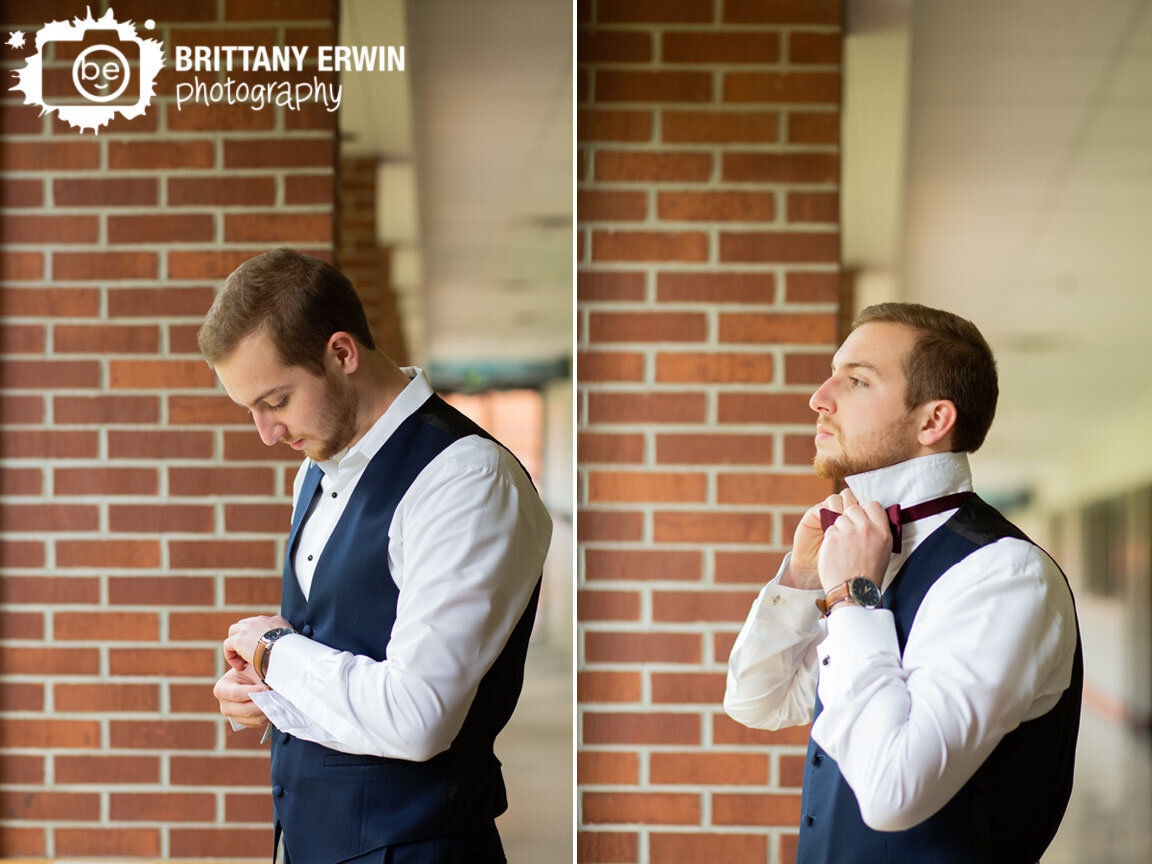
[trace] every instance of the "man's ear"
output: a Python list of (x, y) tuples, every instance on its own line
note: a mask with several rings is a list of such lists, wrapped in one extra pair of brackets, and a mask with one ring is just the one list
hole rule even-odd
[(327, 352), (328, 362), (334, 363), (337, 368), (346, 374), (350, 374), (358, 370), (359, 360), (359, 346), (355, 338), (350, 334), (344, 331), (336, 331), (329, 339), (327, 345)]
[(957, 419), (957, 412), (954, 403), (949, 400), (933, 400), (921, 406), (921, 423), (917, 437), (918, 443), (925, 447), (932, 447), (948, 437), (948, 444)]

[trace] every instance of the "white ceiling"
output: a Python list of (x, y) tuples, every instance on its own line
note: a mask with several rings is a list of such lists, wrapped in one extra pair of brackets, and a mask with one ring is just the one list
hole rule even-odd
[[(1047, 503), (1133, 486), (1152, 477), (1152, 169), (1152, 4), (1147, 0), (936, 0), (905, 5), (907, 33), (906, 127), (874, 130), (892, 151), (906, 152), (900, 208), (896, 208), (897, 250), (860, 247), (858, 221), (845, 216), (846, 265), (891, 272), (880, 282), (892, 297), (948, 309), (976, 321), (999, 357), (1002, 399), (986, 446), (972, 458), (978, 481), (1003, 493), (1027, 489)], [(869, 164), (852, 164), (845, 154), (845, 200), (868, 200)], [(867, 93), (853, 103), (850, 88), (845, 123), (867, 111)], [(852, 3), (859, 24), (874, 3)], [(846, 78), (854, 76), (849, 49)]]
[(407, 142), (390, 124), (386, 101), (350, 93), (341, 128), (354, 134), (347, 146), (401, 160), (410, 155), (416, 166), (422, 266), (420, 362), (441, 370), (439, 382), (469, 371), (510, 379), (539, 366), (561, 368), (570, 360), (572, 325), (572, 4), (567, 0), (396, 0), (389, 4), (344, 0), (344, 31), (354, 19), (358, 32), (344, 38), (361, 43), (395, 43), (395, 35), (372, 30), (389, 24), (377, 11), (382, 4), (398, 8), (405, 26), (411, 111), (411, 154), (402, 151)]

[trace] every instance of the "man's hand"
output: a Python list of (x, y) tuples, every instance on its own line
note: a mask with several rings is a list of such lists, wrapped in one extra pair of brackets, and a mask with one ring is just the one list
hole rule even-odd
[(223, 643), (223, 649), (226, 660), (234, 670), (242, 670), (251, 664), (256, 645), (262, 635), (271, 630), (279, 628), (290, 628), (291, 624), (285, 619), (279, 616), (255, 616), (243, 619), (230, 626), (228, 636)]
[(818, 558), (824, 538), (820, 516), (821, 509), (828, 509), (838, 513), (843, 513), (847, 507), (857, 505), (857, 500), (850, 489), (846, 488), (840, 493), (834, 494), (806, 511), (795, 531), (789, 569), (782, 578), (781, 583), (791, 587), (811, 590), (821, 588), (821, 581), (818, 570)]
[(873, 501), (864, 506), (854, 503), (845, 507), (843, 513), (825, 533), (818, 554), (817, 568), (821, 585), (826, 592), (853, 577), (862, 576), (880, 586), (891, 555), (892, 537), (887, 514), (878, 502)]
[(237, 724), (248, 727), (264, 726), (268, 721), (266, 717), (251, 699), (250, 693), (268, 691), (269, 687), (261, 682), (251, 667), (247, 666), (243, 669), (230, 668), (216, 683), (212, 692), (219, 702), (221, 713)]

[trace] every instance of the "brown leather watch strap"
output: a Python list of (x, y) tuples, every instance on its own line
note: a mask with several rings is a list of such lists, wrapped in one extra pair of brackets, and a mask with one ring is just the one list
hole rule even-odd
[(838, 603), (849, 599), (849, 582), (847, 581), (834, 587), (827, 592), (824, 597), (816, 599), (816, 605), (823, 615), (828, 615), (832, 608)]
[(254, 651), (252, 665), (261, 681), (265, 681), (265, 663), (269, 645), (262, 637), (257, 643)]

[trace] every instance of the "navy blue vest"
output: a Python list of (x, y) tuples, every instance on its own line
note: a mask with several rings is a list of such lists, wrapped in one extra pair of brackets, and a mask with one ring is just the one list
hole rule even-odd
[[(1071, 793), (1083, 680), (1081, 646), (1078, 631), (1070, 685), (1050, 712), (1022, 724), (1005, 736), (965, 786), (939, 811), (910, 830), (880, 833), (865, 826), (856, 797), (843, 778), (835, 761), (810, 740), (807, 752), (797, 864), (1035, 864), (1057, 831)], [(893, 612), (901, 653), (923, 597), (941, 574), (976, 550), (1003, 537), (1029, 539), (990, 506), (974, 496), (916, 548), (883, 595), (883, 606)], [(823, 708), (817, 696), (816, 715)]]
[[(283, 829), (288, 856), (296, 864), (331, 864), (390, 844), (479, 832), (508, 807), (500, 767), (493, 751), (494, 740), (511, 715), (521, 690), (526, 652), (540, 591), (540, 582), (497, 660), (482, 680), (462, 727), (449, 749), (424, 762), (343, 753), (280, 732), (273, 737), (271, 775), (277, 834)], [(281, 614), (302, 634), (335, 649), (383, 660), (395, 619), (399, 590), (389, 573), (387, 553), (388, 529), (400, 499), (427, 464), (455, 440), (471, 435), (490, 436), (434, 394), (398, 427), (367, 466), (320, 558), (307, 601), (301, 593), (292, 562), (300, 526), (319, 488), (321, 470), (313, 464), (305, 475), (288, 542), (283, 577)]]

